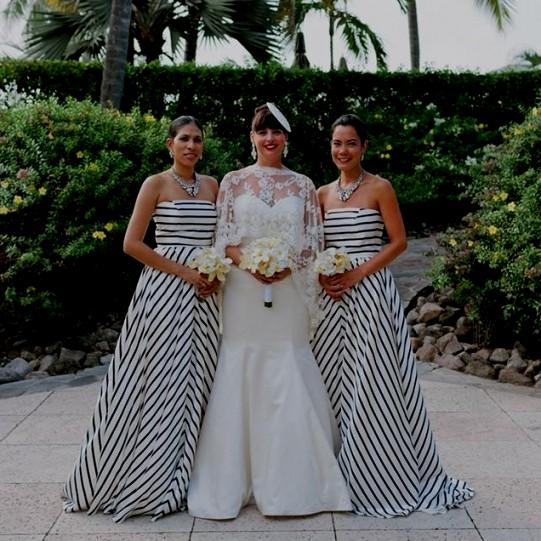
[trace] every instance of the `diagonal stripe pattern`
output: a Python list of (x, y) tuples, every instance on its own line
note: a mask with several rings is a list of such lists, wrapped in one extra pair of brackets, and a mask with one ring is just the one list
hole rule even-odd
[[(315, 356), (323, 376), (339, 426), (342, 441), (338, 460), (349, 489), (355, 514), (376, 517), (402, 516), (418, 510), (438, 514), (461, 504), (473, 496), (473, 490), (463, 481), (450, 478), (443, 469), (437, 450), (417, 376), (415, 361), (400, 298), (390, 271), (385, 268), (358, 282), (338, 303), (323, 293), (321, 300), (323, 315), (312, 344)], [(355, 266), (374, 256), (380, 250), (384, 227), (382, 217), (377, 210), (348, 208), (328, 211), (324, 223), (326, 247), (332, 246), (346, 248)]]
[[(216, 296), (203, 300), (197, 298), (194, 287), (177, 277), (144, 266), (129, 307), (110, 366), (101, 386), (91, 422), (81, 446), (80, 455), (63, 489), (64, 510), (112, 513), (115, 521), (120, 522), (132, 515), (149, 514), (154, 519), (185, 508), (187, 491), (200, 429), (215, 371), (218, 349), (218, 308)], [(157, 253), (185, 265), (201, 247), (212, 245), (216, 221), (215, 205), (206, 201), (180, 200), (158, 203), (153, 218), (156, 224)]]

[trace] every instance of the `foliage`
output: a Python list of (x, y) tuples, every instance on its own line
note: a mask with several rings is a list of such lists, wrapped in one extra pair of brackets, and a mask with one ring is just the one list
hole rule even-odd
[(464, 229), (449, 230), (442, 241), (449, 252), (435, 272), (437, 283), (441, 286), (451, 286), (457, 299), (467, 306), (469, 314), (478, 322), (490, 342), (494, 337), (520, 340), (537, 349), (541, 346), (541, 114), (541, 108), (533, 107), (522, 124), (514, 124), (502, 131), (505, 141), (499, 148), (488, 144), (477, 159), (472, 160), (471, 173), (473, 181), (467, 192), (480, 208), (466, 217)]
[[(31, 335), (34, 330), (55, 335), (86, 324), (100, 314), (125, 310), (141, 265), (122, 254), (122, 238), (140, 185), (144, 178), (167, 167), (170, 160), (164, 143), (169, 121), (135, 110), (125, 114), (103, 109), (89, 101), (77, 102), (71, 99), (61, 104), (55, 97), (30, 104), (24, 103), (0, 110), (0, 310), (3, 330), (16, 334), (16, 328)], [(210, 141), (205, 153), (207, 160), (217, 164), (216, 151), (222, 156), (228, 152), (220, 144)], [(224, 168), (233, 165), (224, 161)]]

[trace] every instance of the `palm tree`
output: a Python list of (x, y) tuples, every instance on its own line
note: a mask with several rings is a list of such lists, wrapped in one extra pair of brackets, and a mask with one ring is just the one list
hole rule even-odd
[[(148, 62), (159, 59), (164, 52), (165, 40), (164, 33), (169, 32), (172, 49), (171, 59), (175, 58), (183, 44), (185, 60), (194, 61), (196, 57), (197, 44), (200, 37), (217, 40), (237, 39), (257, 61), (266, 61), (276, 56), (277, 48), (274, 21), (273, 0), (132, 0), (132, 9), (128, 60), (133, 61), (134, 55), (139, 54)], [(88, 58), (103, 58), (105, 51), (105, 38), (112, 8), (110, 0), (8, 0), (7, 17), (27, 16), (26, 35), (26, 54), (32, 57), (83, 59)]]
[[(418, 25), (416, 0), (397, 0), (402, 10), (407, 13), (408, 17), (409, 38), (410, 44), (411, 69), (418, 72), (420, 65), (420, 61), (419, 30)], [(515, 0), (473, 0), (479, 7), (488, 11), (495, 20), (498, 30), (503, 30), (505, 24), (511, 20), (511, 14), (515, 7)]]
[(107, 41), (107, 46), (103, 70), (100, 94), (100, 101), (103, 106), (119, 108), (123, 90), (125, 67), (127, 59), (129, 40), (129, 34), (132, 6), (131, 0), (112, 0), (111, 12), (111, 16)]
[(328, 28), (330, 51), (330, 69), (334, 71), (334, 38), (337, 31), (341, 33), (348, 49), (356, 58), (365, 59), (368, 55), (371, 49), (375, 52), (378, 67), (386, 68), (386, 53), (382, 42), (375, 32), (364, 22), (350, 13), (347, 8), (347, 0), (279, 0), (277, 17), (282, 26), (284, 34), (288, 40), (293, 40), (301, 28), (307, 15), (311, 12), (317, 12), (325, 14), (328, 19)]

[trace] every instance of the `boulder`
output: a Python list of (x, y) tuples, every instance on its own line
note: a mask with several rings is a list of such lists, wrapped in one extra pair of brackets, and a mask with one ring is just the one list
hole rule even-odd
[(528, 386), (532, 386), (534, 383), (533, 379), (528, 377), (521, 373), (515, 368), (511, 367), (505, 367), (500, 371), (498, 376), (498, 380), (503, 383), (510, 383), (520, 385)]
[(442, 307), (435, 303), (429, 302), (423, 304), (419, 309), (419, 321), (422, 322), (427, 323), (431, 322), (436, 321), (444, 310)]

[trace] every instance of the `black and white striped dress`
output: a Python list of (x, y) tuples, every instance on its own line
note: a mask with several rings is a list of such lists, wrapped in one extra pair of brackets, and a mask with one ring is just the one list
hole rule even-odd
[[(127, 313), (111, 364), (101, 386), (91, 423), (81, 446), (80, 455), (63, 489), (64, 510), (112, 513), (115, 521), (119, 522), (132, 515), (149, 514), (155, 519), (172, 512), (184, 509), (198, 436), (214, 375), (218, 348), (218, 308), (215, 296), (202, 300), (198, 299), (193, 286), (179, 278), (147, 266), (143, 269)], [(216, 209), (213, 203), (201, 200), (178, 200), (158, 203), (153, 216), (156, 226), (157, 253), (184, 264), (188, 262), (200, 248), (212, 244), (216, 223)]]
[[(315, 356), (323, 375), (339, 425), (342, 440), (338, 461), (348, 485), (355, 513), (375, 517), (388, 517), (405, 515), (417, 510), (435, 514), (459, 505), (473, 496), (473, 491), (465, 482), (448, 477), (441, 464), (417, 377), (416, 367), (400, 298), (390, 271), (385, 268), (366, 277), (347, 292), (341, 301), (335, 301), (323, 293), (322, 302), (323, 315), (312, 344)], [(373, 256), (381, 249), (384, 224), (380, 212), (370, 209), (345, 208), (328, 211), (324, 223), (326, 247), (345, 247), (355, 267)]]

